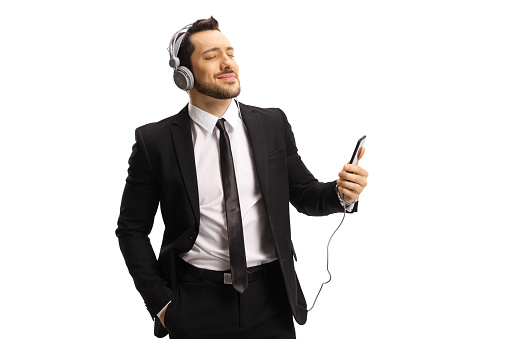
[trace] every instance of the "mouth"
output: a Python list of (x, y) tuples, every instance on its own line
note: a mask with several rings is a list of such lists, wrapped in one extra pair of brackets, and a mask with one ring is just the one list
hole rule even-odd
[(217, 79), (221, 80), (230, 81), (234, 81), (236, 80), (236, 76), (235, 73), (226, 73), (228, 74), (223, 74), (217, 77)]

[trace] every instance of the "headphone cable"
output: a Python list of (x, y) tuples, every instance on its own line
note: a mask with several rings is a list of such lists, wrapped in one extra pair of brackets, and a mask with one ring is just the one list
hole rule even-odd
[(332, 278), (332, 276), (329, 270), (329, 246), (332, 239), (332, 238), (335, 234), (342, 224), (345, 218), (346, 214), (346, 209), (344, 201), (344, 194), (342, 194), (342, 198), (341, 203), (343, 207), (344, 211), (343, 217), (341, 221), (330, 237), (327, 246), (327, 271), (329, 275), (329, 279), (325, 282), (322, 283), (320, 288), (310, 309), (307, 309), (309, 313), (313, 308), (324, 285), (330, 282)]

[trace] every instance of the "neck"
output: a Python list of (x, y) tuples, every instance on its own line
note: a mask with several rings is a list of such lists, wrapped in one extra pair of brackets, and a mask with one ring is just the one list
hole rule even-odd
[(232, 99), (216, 99), (202, 94), (198, 92), (193, 92), (194, 88), (193, 90), (189, 91), (190, 102), (195, 106), (206, 112), (215, 116), (219, 118), (224, 115), (230, 104)]

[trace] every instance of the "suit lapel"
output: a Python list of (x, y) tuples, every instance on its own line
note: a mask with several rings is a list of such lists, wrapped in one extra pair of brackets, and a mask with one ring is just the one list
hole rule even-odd
[(248, 132), (252, 150), (259, 183), (266, 208), (270, 205), (268, 199), (269, 195), (268, 172), (268, 160), (263, 125), (259, 114), (252, 108), (247, 107), (243, 104), (239, 103), (243, 120)]
[(171, 129), (171, 133), (181, 173), (187, 193), (197, 224), (200, 219), (198, 186), (197, 181), (196, 168), (194, 156), (194, 150), (192, 140), (190, 122), (190, 118), (188, 112), (188, 106), (186, 105), (174, 120)]

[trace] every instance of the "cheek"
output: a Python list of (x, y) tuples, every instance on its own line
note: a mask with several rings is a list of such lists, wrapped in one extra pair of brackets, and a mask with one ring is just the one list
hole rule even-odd
[(202, 69), (198, 69), (194, 68), (193, 70), (193, 74), (196, 80), (203, 82), (205, 79), (206, 81), (206, 76)]
[(195, 71), (195, 78), (196, 78), (202, 81), (211, 81), (215, 79), (214, 77), (215, 73), (213, 70), (205, 68), (200, 68), (196, 70)]
[(232, 67), (238, 74), (239, 72), (239, 67), (236, 61), (234, 60), (233, 59)]

